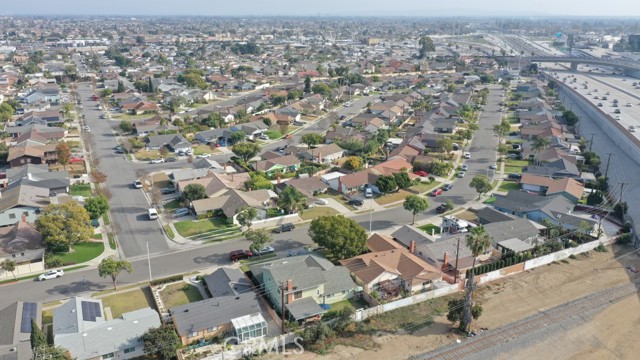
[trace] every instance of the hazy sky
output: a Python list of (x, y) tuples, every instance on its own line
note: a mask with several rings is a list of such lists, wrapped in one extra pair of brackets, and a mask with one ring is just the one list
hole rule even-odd
[(31, 0), (0, 0), (0, 14), (9, 15), (17, 14), (60, 15), (199, 15), (207, 16), (242, 15), (339, 15), (349, 16), (356, 15), (368, 16), (372, 15), (445, 16), (528, 16), (561, 15), (584, 16), (640, 16), (640, 1), (636, 0), (455, 0), (442, 1), (426, 0), (260, 0)]

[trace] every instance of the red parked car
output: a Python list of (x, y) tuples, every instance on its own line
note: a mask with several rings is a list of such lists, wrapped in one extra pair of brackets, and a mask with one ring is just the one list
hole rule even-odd
[(253, 256), (252, 252), (248, 250), (235, 250), (230, 252), (230, 260), (233, 262), (240, 260), (249, 258)]
[(419, 171), (415, 171), (414, 174), (419, 176), (422, 177), (427, 177), (429, 174), (427, 172), (420, 170)]
[(437, 189), (436, 189), (431, 192), (431, 196), (434, 197), (441, 195), (443, 192), (444, 191), (440, 188), (439, 188)]

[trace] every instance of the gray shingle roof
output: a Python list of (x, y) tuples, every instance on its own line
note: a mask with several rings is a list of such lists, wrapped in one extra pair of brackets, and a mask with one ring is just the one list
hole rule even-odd
[(316, 315), (322, 314), (326, 312), (313, 298), (307, 297), (293, 302), (286, 305), (287, 310), (288, 310), (291, 317), (298, 321), (303, 320)]

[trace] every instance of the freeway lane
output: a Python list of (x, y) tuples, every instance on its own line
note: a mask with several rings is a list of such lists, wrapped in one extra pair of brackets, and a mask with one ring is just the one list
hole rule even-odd
[[(417, 219), (422, 220), (436, 215), (435, 207), (450, 197), (458, 206), (473, 201), (478, 195), (467, 185), (474, 174), (484, 174), (490, 164), (495, 160), (497, 140), (492, 131), (493, 125), (499, 123), (502, 113), (497, 112), (498, 104), (502, 99), (502, 89), (492, 86), (485, 112), (480, 115), (479, 128), (471, 145), (472, 159), (467, 161), (470, 168), (468, 177), (457, 181), (454, 188), (441, 197), (429, 199), (431, 204), (429, 210), (417, 216)], [(77, 295), (110, 288), (111, 284), (109, 280), (98, 277), (96, 268), (69, 273), (62, 278), (35, 284), (31, 280), (1, 286), (0, 309), (18, 300), (41, 301), (52, 301)], [(230, 264), (228, 254), (231, 250), (248, 248), (249, 242), (243, 239), (238, 239), (176, 251), (170, 254), (160, 254), (151, 258), (152, 273), (155, 278), (202, 269)], [(285, 256), (291, 250), (299, 249), (303, 246), (312, 244), (307, 235), (308, 226), (299, 226), (291, 233), (275, 234), (272, 245), (281, 256)], [(371, 227), (373, 231), (388, 230), (408, 223), (411, 219), (411, 215), (401, 207), (371, 213), (372, 222)], [(134, 270), (132, 274), (123, 273), (118, 282), (123, 285), (149, 280), (148, 262), (144, 256), (138, 256), (132, 263)], [(353, 218), (366, 229), (369, 228), (370, 214), (361, 214)], [(125, 191), (134, 191), (126, 187)], [(88, 281), (83, 284), (83, 277)]]
[(169, 246), (166, 239), (162, 233), (158, 222), (148, 220), (146, 213), (149, 206), (144, 194), (140, 191), (134, 190), (131, 185), (132, 181), (137, 178), (136, 168), (122, 156), (115, 154), (114, 149), (117, 143), (112, 131), (110, 121), (98, 118), (102, 112), (96, 109), (99, 102), (88, 100), (94, 93), (88, 84), (78, 84), (78, 92), (84, 104), (83, 113), (85, 117), (85, 123), (90, 127), (93, 141), (90, 141), (92, 154), (100, 160), (99, 170), (109, 175), (106, 184), (112, 194), (110, 201), (112, 219), (119, 242), (121, 251), (125, 257), (129, 258), (146, 254), (146, 247), (148, 242), (150, 251), (155, 254), (169, 251)]

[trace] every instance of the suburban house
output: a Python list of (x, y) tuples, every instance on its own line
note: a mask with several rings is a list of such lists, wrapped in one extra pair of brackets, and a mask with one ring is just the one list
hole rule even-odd
[(152, 150), (160, 149), (165, 146), (172, 152), (185, 152), (192, 149), (192, 144), (185, 138), (179, 134), (167, 134), (163, 135), (149, 136), (147, 142), (147, 147)]
[[(252, 285), (241, 270), (223, 267), (204, 277), (206, 286), (211, 298), (174, 307), (170, 309), (171, 318), (183, 345), (187, 345), (202, 338), (208, 338), (223, 334), (237, 336), (241, 341), (265, 337), (268, 332), (267, 323), (262, 315), (262, 309), (257, 296), (252, 289)], [(246, 332), (242, 329), (247, 325), (253, 326), (253, 332)], [(251, 323), (236, 326), (244, 322), (246, 316), (250, 316)]]
[(240, 130), (252, 139), (256, 136), (258, 136), (267, 131), (269, 127), (261, 120), (254, 121), (245, 123), (238, 125), (232, 127), (231, 130), (234, 131)]
[(265, 172), (268, 175), (273, 175), (277, 173), (288, 173), (295, 172), (300, 168), (301, 162), (296, 156), (288, 155), (284, 156), (274, 157), (269, 159), (256, 162), (250, 165), (255, 169), (253, 170)]
[(580, 178), (581, 173), (577, 166), (569, 160), (565, 159), (560, 159), (555, 161), (543, 163), (543, 165), (537, 166), (532, 166), (532, 165), (523, 167), (522, 172), (523, 174), (527, 173), (529, 174), (542, 176), (554, 178), (563, 178), (567, 177), (576, 178)]
[(30, 360), (34, 359), (30, 340), (32, 327), (31, 323), (32, 319), (41, 328), (42, 311), (40, 303), (18, 301), (0, 310), (0, 322), (3, 326), (0, 329), (0, 359), (5, 360)]
[[(220, 173), (206, 169), (194, 169), (190, 170), (184, 170), (173, 173), (173, 180), (176, 185), (178, 192), (182, 193), (186, 187), (191, 184), (199, 184), (204, 187), (207, 197), (213, 197), (221, 195), (229, 189), (243, 189), (246, 181), (250, 179), (249, 175), (245, 173), (228, 175), (229, 174)], [(178, 180), (183, 178), (185, 180)]]
[(176, 126), (170, 124), (168, 121), (165, 124), (165, 119), (158, 115), (149, 118), (136, 121), (133, 121), (133, 126), (135, 127), (135, 131), (138, 136), (144, 136), (162, 131), (168, 131), (179, 130)]
[(228, 219), (233, 219), (233, 223), (237, 223), (236, 218), (237, 213), (242, 209), (250, 207), (257, 209), (257, 218), (262, 219), (266, 217), (266, 210), (270, 205), (272, 199), (277, 198), (277, 194), (270, 190), (258, 190), (243, 192), (234, 189), (230, 189), (221, 194), (211, 198), (207, 198), (193, 201), (191, 204), (196, 215), (204, 215), (210, 212), (220, 212), (225, 215)]
[(122, 104), (121, 108), (125, 112), (136, 115), (140, 115), (146, 113), (156, 112), (160, 110), (160, 108), (157, 104), (146, 101), (138, 101), (136, 102), (129, 102)]
[(557, 195), (543, 196), (530, 194), (526, 192), (515, 190), (510, 190), (507, 195), (496, 195), (496, 201), (493, 205), (498, 210), (515, 216), (522, 217), (541, 223), (546, 220), (550, 222), (561, 226), (566, 229), (570, 230), (579, 229), (581, 223), (586, 223), (592, 230), (596, 223), (593, 219), (579, 217), (572, 214), (574, 203), (562, 195)]
[(291, 179), (285, 182), (276, 185), (276, 191), (279, 192), (290, 186), (294, 188), (307, 197), (309, 203), (313, 198), (319, 194), (325, 193), (329, 186), (317, 177), (301, 177), (296, 179)]
[(19, 185), (10, 187), (0, 193), (0, 227), (18, 223), (24, 215), (28, 223), (33, 223), (37, 218), (42, 208), (50, 204), (50, 195), (49, 190), (45, 188), (19, 184)]
[(330, 144), (325, 145), (312, 149), (307, 149), (299, 153), (299, 156), (307, 160), (311, 160), (312, 162), (329, 164), (337, 162), (337, 160), (343, 157), (346, 151), (336, 144), (332, 143)]
[(282, 296), (284, 291), (285, 308), (289, 319), (300, 322), (319, 319), (329, 305), (350, 298), (360, 290), (351, 277), (347, 268), (333, 265), (328, 260), (311, 255), (303, 255), (257, 264), (250, 267), (251, 272), (273, 306), (277, 309), (282, 309)]
[(40, 125), (41, 126), (50, 126), (54, 124), (59, 124), (64, 122), (59, 111), (56, 109), (49, 109), (51, 110), (37, 111), (30, 111), (24, 114), (18, 118), (15, 122), (17, 127), (30, 126)]
[(0, 227), (0, 264), (6, 259), (16, 262), (16, 268), (13, 273), (0, 271), (0, 279), (4, 278), (6, 279), (23, 274), (31, 273), (44, 270), (44, 255), (45, 251), (41, 233), (36, 230), (35, 225), (26, 222), (26, 217), (23, 216), (22, 220), (14, 225), (2, 227)]
[(56, 84), (41, 84), (36, 87), (29, 92), (24, 98), (24, 103), (30, 104), (39, 102), (43, 102), (58, 103), (60, 100), (60, 87)]
[(354, 173), (342, 176), (338, 178), (337, 191), (338, 191), (344, 194), (348, 194), (357, 192), (363, 190), (366, 186), (375, 184), (376, 180), (378, 179), (379, 175), (373, 173), (366, 169)]
[(389, 237), (384, 235), (374, 234), (369, 238), (377, 237), (371, 242), (375, 242), (374, 248), (379, 248), (384, 240), (393, 249), (374, 251), (348, 259), (339, 261), (344, 266), (352, 273), (357, 284), (361, 285), (368, 292), (375, 291), (382, 294), (382, 298), (391, 299), (400, 295), (403, 291), (410, 293), (431, 289), (433, 282), (442, 279), (441, 271), (413, 254)]
[(17, 146), (10, 147), (7, 160), (13, 168), (14, 167), (29, 164), (51, 164), (56, 163), (58, 158), (55, 143), (45, 144), (37, 143), (39, 142), (26, 141)]
[(285, 107), (275, 110), (275, 114), (278, 116), (282, 117), (286, 117), (293, 120), (291, 122), (300, 121), (301, 117), (301, 112), (296, 109), (290, 106), (285, 106)]
[(554, 195), (558, 194), (563, 196), (575, 204), (581, 199), (584, 193), (584, 185), (576, 180), (571, 178), (566, 178), (554, 179), (549, 177), (539, 176), (528, 173), (524, 173), (520, 180), (520, 186), (523, 191), (530, 191), (538, 193), (540, 195)]
[(159, 314), (151, 308), (145, 308), (125, 313), (119, 318), (111, 320), (107, 320), (103, 311), (103, 305), (101, 300), (81, 297), (74, 297), (53, 311), (53, 338), (55, 346), (59, 346), (68, 350), (73, 358), (78, 360), (93, 359), (108, 359), (112, 358), (123, 359), (131, 359), (140, 357), (144, 355), (144, 345), (140, 337), (150, 329), (161, 326)]
[(4, 132), (8, 134), (12, 138), (16, 139), (21, 135), (32, 131), (36, 131), (42, 136), (49, 141), (57, 141), (62, 139), (67, 135), (67, 130), (61, 127), (49, 126), (41, 124), (33, 123), (33, 124), (10, 126), (4, 126)]

